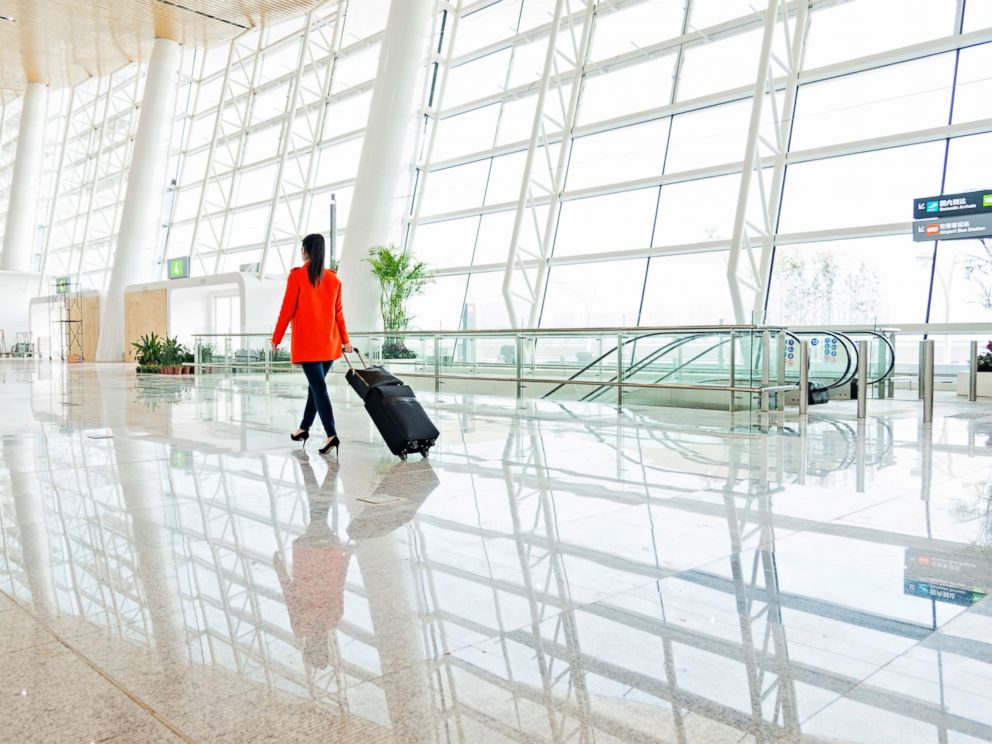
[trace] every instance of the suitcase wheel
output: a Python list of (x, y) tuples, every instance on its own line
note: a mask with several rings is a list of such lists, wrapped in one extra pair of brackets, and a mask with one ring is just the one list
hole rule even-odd
[(406, 461), (407, 459), (407, 453), (405, 452), (403, 452), (399, 454), (399, 456), (402, 461)]

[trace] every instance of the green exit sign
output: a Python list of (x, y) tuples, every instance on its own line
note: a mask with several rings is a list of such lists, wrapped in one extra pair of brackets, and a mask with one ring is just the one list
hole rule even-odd
[(71, 283), (70, 277), (60, 277), (55, 279), (55, 286), (56, 294), (61, 295), (67, 294)]
[(168, 260), (168, 279), (174, 279), (189, 278), (189, 257), (182, 257)]

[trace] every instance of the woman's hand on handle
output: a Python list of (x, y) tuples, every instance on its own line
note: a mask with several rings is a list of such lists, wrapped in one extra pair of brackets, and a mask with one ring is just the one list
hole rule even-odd
[(343, 349), (344, 353), (353, 353), (354, 351), (354, 347), (349, 343), (343, 345)]

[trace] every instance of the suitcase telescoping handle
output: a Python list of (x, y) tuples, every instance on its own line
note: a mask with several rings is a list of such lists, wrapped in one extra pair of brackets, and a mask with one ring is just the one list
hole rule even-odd
[[(353, 347), (353, 351), (358, 357), (362, 365), (362, 369), (367, 369), (368, 366), (357, 347)], [(342, 351), (343, 356), (350, 369), (354, 371), (354, 368), (346, 352)]]

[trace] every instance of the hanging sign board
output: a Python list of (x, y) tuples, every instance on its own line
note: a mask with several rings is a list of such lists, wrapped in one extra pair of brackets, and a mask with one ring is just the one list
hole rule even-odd
[(56, 294), (61, 295), (67, 294), (71, 285), (71, 278), (67, 276), (65, 277), (59, 277), (55, 279), (55, 288)]
[(175, 279), (189, 278), (189, 257), (181, 257), (168, 260), (168, 277), (170, 280)]
[(972, 238), (983, 238), (992, 237), (992, 212), (968, 216), (940, 218), (936, 219), (916, 221), (913, 226), (913, 242), (924, 242), (936, 240), (950, 240)]
[(992, 189), (981, 191), (966, 192), (914, 199), (914, 220), (926, 220), (932, 218), (953, 217), (970, 215), (979, 213), (992, 212)]

